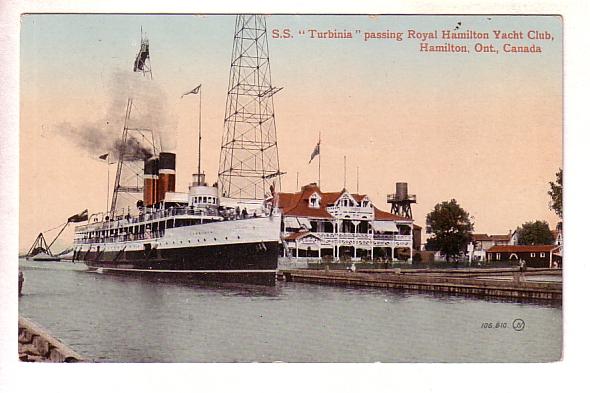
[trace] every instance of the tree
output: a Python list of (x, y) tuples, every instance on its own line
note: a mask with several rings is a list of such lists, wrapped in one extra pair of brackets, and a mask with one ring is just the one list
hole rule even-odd
[(554, 238), (548, 223), (544, 221), (537, 220), (524, 223), (522, 226), (516, 229), (518, 241), (518, 245), (546, 245), (554, 243)]
[(434, 210), (427, 215), (426, 222), (434, 236), (428, 240), (426, 246), (428, 250), (439, 251), (444, 255), (447, 262), (453, 257), (459, 256), (461, 252), (465, 250), (470, 239), (473, 226), (469, 213), (462, 208), (460, 206), (454, 198), (449, 201), (445, 201), (435, 205)]
[(551, 198), (550, 208), (561, 218), (563, 213), (562, 208), (563, 174), (563, 170), (560, 168), (556, 175), (556, 182), (551, 181), (549, 182), (550, 188), (548, 192)]

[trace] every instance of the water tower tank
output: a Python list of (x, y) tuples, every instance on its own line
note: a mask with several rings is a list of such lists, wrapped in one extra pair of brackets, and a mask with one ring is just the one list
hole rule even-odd
[(396, 200), (403, 200), (407, 199), (408, 195), (408, 184), (405, 182), (397, 182), (396, 185)]

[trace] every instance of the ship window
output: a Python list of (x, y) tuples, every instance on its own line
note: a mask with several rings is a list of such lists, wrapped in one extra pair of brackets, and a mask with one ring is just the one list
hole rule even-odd
[(496, 260), (500, 260), (501, 258), (501, 254), (500, 253), (496, 253)]
[(540, 257), (543, 258), (545, 257), (545, 253), (543, 251), (541, 254), (540, 252)]
[(534, 253), (530, 253), (531, 258), (532, 257), (535, 257), (537, 255)]

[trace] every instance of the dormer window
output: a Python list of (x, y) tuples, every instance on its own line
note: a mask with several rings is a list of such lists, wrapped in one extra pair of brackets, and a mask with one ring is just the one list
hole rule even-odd
[(320, 203), (321, 199), (317, 193), (315, 193), (311, 195), (309, 199), (309, 207), (314, 208), (320, 208)]
[(350, 207), (354, 207), (355, 205), (355, 203), (349, 199), (347, 198), (342, 198), (338, 203), (339, 206)]
[(370, 200), (366, 195), (361, 202), (361, 206), (364, 207), (372, 208), (372, 204)]

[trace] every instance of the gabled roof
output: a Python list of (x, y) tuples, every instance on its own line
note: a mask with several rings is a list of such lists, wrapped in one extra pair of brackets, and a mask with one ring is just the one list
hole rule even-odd
[[(358, 194), (350, 193), (345, 189), (338, 192), (322, 192), (315, 182), (302, 187), (300, 192), (292, 193), (287, 193), (281, 192), (277, 193), (278, 203), (278, 207), (283, 210), (283, 215), (288, 216), (308, 217), (317, 218), (333, 218), (333, 216), (327, 212), (326, 208), (335, 204), (344, 193), (349, 193), (358, 204), (368, 195), (364, 194)], [(375, 220), (387, 220), (412, 222), (412, 219), (389, 213), (376, 208), (373, 203), (375, 215)], [(309, 197), (317, 192), (321, 199), (319, 208), (315, 208), (309, 207)]]
[(493, 240), (489, 235), (485, 234), (474, 234), (476, 233), (472, 234), (472, 239), (475, 241), (489, 241)]
[(489, 235), (492, 240), (497, 241), (510, 241), (511, 237), (511, 234), (493, 235)]
[(553, 245), (494, 245), (486, 251), (490, 253), (515, 252), (549, 252), (555, 249), (559, 248), (559, 246)]
[[(313, 184), (302, 187), (302, 191), (295, 193), (278, 193), (278, 207), (282, 209), (285, 216), (299, 216), (319, 218), (333, 218), (325, 209), (326, 199), (326, 194), (322, 193), (317, 185)], [(317, 193), (321, 198), (320, 208), (313, 208), (309, 207), (309, 198), (313, 193)]]

